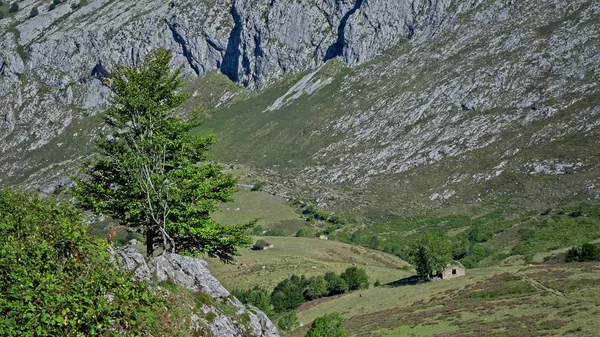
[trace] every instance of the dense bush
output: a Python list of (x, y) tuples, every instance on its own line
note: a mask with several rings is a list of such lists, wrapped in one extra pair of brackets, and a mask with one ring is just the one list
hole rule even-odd
[(311, 277), (308, 281), (304, 291), (304, 298), (309, 301), (323, 297), (327, 296), (329, 292), (328, 291), (328, 283), (323, 276), (317, 276), (315, 277)]
[(332, 272), (325, 273), (325, 279), (328, 283), (328, 292), (330, 296), (342, 294), (348, 291), (349, 289), (348, 285), (344, 279), (339, 275)]
[(596, 245), (591, 243), (587, 243), (579, 247), (574, 247), (567, 252), (565, 260), (567, 262), (581, 262), (600, 261), (600, 248)]
[(0, 189), (0, 300), (0, 330), (4, 336), (91, 336), (117, 334), (128, 335), (135, 334), (150, 328), (156, 318), (150, 314), (160, 305), (160, 300), (153, 295), (145, 285), (130, 281), (130, 275), (121, 271), (114, 266), (108, 248), (107, 240), (89, 236), (82, 214), (71, 205), (43, 199), (33, 195)]
[(236, 297), (243, 303), (252, 305), (269, 315), (272, 313), (270, 302), (270, 294), (266, 289), (256, 286), (252, 288), (247, 290), (233, 290), (232, 294)]
[(345, 319), (338, 313), (336, 312), (334, 313), (317, 318), (312, 324), (308, 332), (307, 333), (306, 337), (347, 337), (345, 330), (342, 325)]
[(304, 303), (305, 299), (303, 294), (304, 282), (298, 281), (293, 277), (292, 278), (284, 280), (278, 284), (271, 294), (271, 303), (275, 312), (287, 312), (295, 309)]
[(14, 13), (18, 11), (19, 10), (19, 6), (17, 2), (13, 2), (10, 7), (9, 9), (9, 13)]
[(350, 267), (343, 272), (340, 276), (347, 284), (350, 291), (364, 289), (368, 289), (369, 285), (369, 280), (365, 269), (361, 268), (354, 267)]
[(290, 331), (298, 327), (299, 326), (299, 322), (298, 317), (296, 311), (292, 311), (290, 312), (285, 314), (279, 319), (278, 324), (279, 329), (283, 331)]
[(304, 228), (301, 228), (296, 232), (295, 237), (309, 237), (310, 235), (308, 229)]

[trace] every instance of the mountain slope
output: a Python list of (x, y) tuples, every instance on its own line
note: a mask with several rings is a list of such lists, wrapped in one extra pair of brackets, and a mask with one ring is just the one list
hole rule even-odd
[[(3, 121), (0, 130), (0, 185), (22, 184), (49, 193), (68, 182), (62, 172), (87, 153), (90, 139), (99, 132), (97, 114), (110, 99), (98, 78), (108, 75), (115, 63), (132, 64), (154, 47), (167, 47), (176, 51), (176, 66), (182, 64), (187, 78), (206, 75), (190, 83), (188, 109), (199, 107), (210, 115), (203, 129), (215, 132), (220, 142), (215, 148), (215, 158), (223, 162), (247, 164), (255, 176), (268, 181), (268, 189), (339, 211), (372, 218), (419, 213), (441, 208), (451, 211), (493, 201), (497, 207), (542, 208), (574, 200), (597, 199), (600, 195), (597, 146), (600, 54), (598, 41), (600, 5), (593, 1), (380, 1), (280, 1), (268, 3), (252, 1), (184, 1), (171, 3), (94, 1), (76, 6), (61, 5), (52, 12), (42, 8), (38, 17), (27, 19), (28, 10), (39, 3), (27, 0), (15, 16), (1, 20), (0, 81)], [(232, 81), (257, 89), (232, 89), (227, 83)]]
[(389, 214), (406, 215), (442, 207), (451, 209), (493, 200), (502, 207), (541, 208), (573, 200), (597, 199), (599, 195), (598, 148), (600, 88), (598, 84), (600, 69), (598, 4), (592, 1), (556, 2), (496, 2), (485, 3), (460, 15), (452, 29), (420, 45), (405, 41), (374, 60), (352, 69), (333, 63), (313, 72), (216, 109), (203, 128), (217, 133), (220, 142), (216, 147), (217, 159), (252, 165), (272, 181), (274, 189), (286, 190), (299, 199), (316, 201), (323, 207), (373, 216)]

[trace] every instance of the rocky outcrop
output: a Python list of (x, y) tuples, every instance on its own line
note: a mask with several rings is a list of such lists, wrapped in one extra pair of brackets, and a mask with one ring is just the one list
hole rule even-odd
[[(134, 280), (147, 281), (155, 277), (159, 281), (168, 281), (208, 295), (216, 302), (222, 304), (218, 306), (209, 302), (202, 305), (202, 315), (193, 315), (192, 320), (196, 326), (191, 328), (199, 331), (207, 326), (212, 337), (245, 337), (249, 336), (264, 337), (279, 337), (279, 333), (269, 318), (261, 311), (254, 307), (250, 310), (236, 298), (232, 296), (210, 272), (205, 261), (200, 259), (182, 256), (177, 254), (166, 254), (153, 258), (147, 263), (144, 258), (136, 249), (129, 247), (114, 249), (113, 254), (124, 269), (133, 273)], [(222, 305), (234, 309), (235, 313), (233, 317), (222, 311)]]

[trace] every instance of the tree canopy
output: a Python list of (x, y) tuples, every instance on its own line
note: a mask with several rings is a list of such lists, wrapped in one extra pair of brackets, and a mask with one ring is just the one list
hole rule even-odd
[(211, 219), (210, 214), (216, 210), (219, 203), (232, 201), (232, 195), (237, 189), (237, 181), (230, 173), (224, 173), (224, 166), (209, 161), (206, 152), (213, 141), (212, 135), (198, 136), (192, 132), (199, 124), (195, 120), (179, 117), (176, 110), (184, 100), (184, 96), (180, 91), (182, 84), (180, 70), (170, 71), (171, 53), (163, 48), (151, 53), (145, 61), (133, 67), (116, 66), (111, 77), (103, 79), (114, 94), (114, 102), (104, 115), (106, 129), (96, 142), (94, 155), (82, 165), (73, 192), (84, 209), (114, 217), (124, 226), (135, 229), (145, 236), (148, 255), (152, 255), (158, 246), (168, 252), (186, 253), (192, 255), (206, 254), (229, 263), (237, 251), (237, 246), (251, 243), (246, 232), (254, 223), (224, 226)]
[(418, 275), (426, 279), (428, 279), (441, 273), (446, 266), (453, 260), (451, 243), (444, 236), (437, 234), (426, 234), (415, 241), (411, 248), (410, 256), (415, 267)]

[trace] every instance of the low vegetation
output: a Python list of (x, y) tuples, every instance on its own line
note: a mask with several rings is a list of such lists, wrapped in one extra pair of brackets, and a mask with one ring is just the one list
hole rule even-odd
[(347, 337), (346, 332), (343, 326), (344, 319), (339, 313), (336, 312), (317, 318), (312, 324), (306, 336), (307, 337)]
[(115, 335), (130, 336), (142, 335), (149, 331), (161, 331), (169, 335), (184, 333), (188, 326), (182, 328), (174, 321), (189, 319), (190, 310), (165, 312), (163, 308), (168, 302), (177, 301), (154, 290), (145, 284), (131, 281), (131, 276), (116, 267), (109, 252), (109, 240), (89, 235), (83, 214), (70, 204), (48, 199), (41, 199), (36, 195), (8, 190), (0, 190), (0, 266), (0, 330), (3, 336), (111, 336)]

